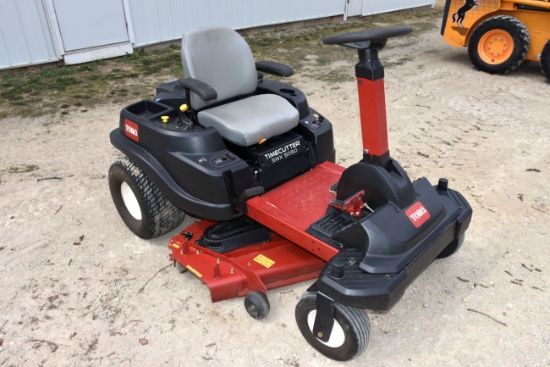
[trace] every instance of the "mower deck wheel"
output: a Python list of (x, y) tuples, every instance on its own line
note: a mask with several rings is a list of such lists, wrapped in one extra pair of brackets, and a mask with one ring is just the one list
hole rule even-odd
[(295, 316), (297, 324), (306, 341), (318, 351), (329, 358), (340, 361), (347, 361), (357, 357), (366, 349), (368, 343), (370, 332), (370, 322), (366, 310), (347, 306), (336, 303), (334, 305), (334, 319), (333, 328), (329, 339), (326, 343), (313, 334), (314, 324), (317, 312), (316, 307), (317, 294), (313, 292), (306, 292), (301, 297), (295, 309)]
[(530, 36), (527, 27), (519, 20), (513, 17), (504, 15), (498, 15), (490, 18), (482, 22), (473, 32), (469, 41), (468, 48), (468, 53), (473, 65), (482, 71), (494, 74), (505, 74), (512, 71), (522, 64), (525, 59), (530, 47)]
[(540, 59), (541, 67), (543, 74), (545, 75), (549, 82), (550, 82), (550, 41), (549, 39), (543, 48)]
[(155, 184), (150, 181), (140, 168), (127, 158), (123, 158), (116, 161), (111, 165), (108, 178), (111, 195), (114, 203), (121, 217), (130, 230), (143, 239), (148, 239), (160, 236), (172, 230), (182, 222), (186, 213), (176, 207), (163, 195)]
[(263, 319), (269, 313), (270, 309), (270, 305), (268, 300), (266, 296), (260, 292), (256, 291), (252, 291), (245, 297), (244, 302), (245, 308), (249, 315), (256, 319)]

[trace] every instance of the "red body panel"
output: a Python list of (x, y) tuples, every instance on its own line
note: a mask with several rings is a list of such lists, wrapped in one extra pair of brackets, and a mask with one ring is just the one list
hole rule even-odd
[(344, 168), (329, 162), (325, 162), (301, 176), (300, 176), (261, 196), (253, 198), (247, 202), (249, 211), (247, 215), (251, 218), (267, 227), (301, 247), (326, 261), (330, 260), (339, 250), (321, 241), (304, 231), (314, 222), (323, 217), (331, 200), (334, 199), (334, 195), (329, 191), (330, 187), (339, 181)]

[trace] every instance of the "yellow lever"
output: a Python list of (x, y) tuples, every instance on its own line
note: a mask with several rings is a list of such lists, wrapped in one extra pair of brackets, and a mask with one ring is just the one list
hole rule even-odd
[(183, 113), (187, 111), (189, 107), (188, 106), (187, 104), (182, 104), (180, 107), (180, 111)]
[(163, 123), (167, 123), (169, 119), (169, 116), (161, 116), (161, 119)]

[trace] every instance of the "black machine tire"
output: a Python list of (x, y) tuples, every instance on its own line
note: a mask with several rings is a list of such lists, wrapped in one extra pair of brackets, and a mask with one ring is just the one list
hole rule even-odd
[(162, 235), (172, 230), (182, 222), (185, 216), (184, 212), (172, 204), (135, 164), (127, 158), (121, 158), (113, 163), (110, 168), (108, 178), (111, 195), (114, 203), (121, 217), (130, 230), (143, 239), (151, 239)]
[(347, 361), (355, 358), (364, 352), (368, 344), (370, 332), (370, 322), (366, 310), (347, 306), (336, 303), (334, 305), (334, 324), (331, 336), (327, 343), (320, 340), (313, 334), (313, 325), (316, 314), (316, 303), (317, 295), (313, 292), (306, 292), (301, 297), (295, 309), (295, 316), (297, 324), (302, 334), (311, 346), (324, 355), (329, 358), (340, 361)]
[(262, 319), (267, 316), (270, 310), (270, 305), (268, 300), (266, 296), (260, 292), (256, 291), (252, 291), (245, 297), (244, 302), (245, 308), (250, 316), (256, 319)]
[[(482, 71), (494, 74), (505, 74), (514, 70), (522, 64), (525, 59), (530, 47), (530, 36), (527, 27), (519, 20), (513, 17), (504, 15), (499, 15), (488, 19), (482, 22), (473, 32), (469, 41), (468, 48), (468, 53), (471, 61), (475, 67)], [(495, 43), (494, 52), (491, 51), (491, 40)], [(502, 44), (500, 49), (497, 50), (497, 44)], [(509, 42), (513, 43), (510, 48)]]
[(549, 82), (550, 82), (550, 41), (549, 39), (543, 48), (540, 59), (541, 67), (543, 73), (546, 77)]
[(458, 239), (453, 240), (437, 257), (437, 259), (441, 259), (446, 258), (454, 254), (461, 248), (463, 243), (464, 243), (465, 237), (465, 233), (463, 233), (459, 235)]

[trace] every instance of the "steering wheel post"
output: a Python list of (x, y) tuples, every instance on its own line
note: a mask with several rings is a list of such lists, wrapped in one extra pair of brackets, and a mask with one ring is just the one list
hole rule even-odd
[(357, 48), (358, 53), (359, 61), (355, 68), (357, 78), (361, 77), (368, 80), (372, 80), (372, 81), (384, 78), (384, 67), (378, 56), (378, 52), (385, 46), (385, 41), (382, 45), (379, 41), (378, 43), (373, 42), (365, 43), (365, 48)]
[(338, 45), (358, 50), (359, 61), (355, 67), (358, 89), (364, 161), (383, 166), (387, 165), (390, 159), (388, 140), (384, 83), (384, 67), (378, 56), (379, 51), (385, 47), (388, 38), (394, 37), (410, 33), (413, 28), (409, 26), (354, 32), (338, 35), (328, 36), (323, 39), (323, 43), (329, 45)]

